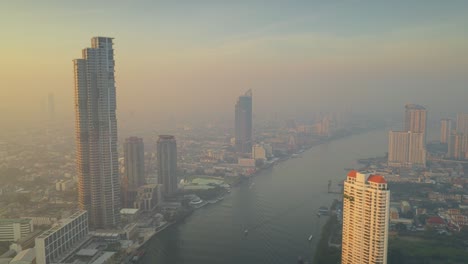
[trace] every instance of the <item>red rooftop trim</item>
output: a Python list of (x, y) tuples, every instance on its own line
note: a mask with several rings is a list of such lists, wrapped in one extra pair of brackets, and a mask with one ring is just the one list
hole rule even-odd
[(366, 180), (369, 182), (371, 182), (383, 184), (387, 183), (384, 177), (380, 175), (370, 175), (368, 179)]
[(356, 170), (352, 170), (346, 175), (349, 177), (356, 178), (357, 172)]

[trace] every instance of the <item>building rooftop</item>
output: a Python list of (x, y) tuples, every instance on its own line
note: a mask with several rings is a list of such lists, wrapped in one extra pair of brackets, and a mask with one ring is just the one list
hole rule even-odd
[(41, 236), (38, 236), (39, 239), (47, 237), (55, 232), (60, 229), (67, 224), (71, 222), (82, 215), (83, 214), (87, 213), (87, 211), (78, 211), (76, 212), (67, 218), (61, 220), (54, 226), (40, 235)]
[(351, 177), (356, 178), (357, 172), (356, 170), (352, 170), (346, 175), (349, 177)]
[(425, 110), (426, 108), (420, 105), (416, 104), (406, 104), (405, 107), (407, 109), (414, 109), (421, 110)]
[(83, 249), (79, 250), (76, 254), (78, 256), (92, 257), (93, 256), (97, 254), (98, 252), (98, 250), (94, 249)]
[(12, 259), (10, 263), (14, 263), (18, 262), (25, 263), (32, 263), (33, 261), (36, 257), (35, 250), (34, 248), (29, 248), (31, 249), (27, 249), (20, 252)]
[(159, 135), (159, 139), (157, 140), (169, 140), (174, 139), (176, 138), (172, 135)]
[(120, 211), (121, 214), (128, 215), (133, 215), (138, 213), (139, 211), (139, 209), (131, 208), (122, 208)]
[(380, 175), (370, 175), (367, 180), (369, 182), (379, 183), (382, 184), (387, 183), (384, 177)]
[(28, 224), (31, 222), (31, 219), (25, 218), (17, 218), (13, 219), (14, 218), (10, 219), (0, 219), (0, 225), (5, 224), (11, 224), (15, 223)]
[(100, 257), (91, 263), (92, 264), (102, 264), (107, 262), (115, 253), (116, 252), (104, 252)]

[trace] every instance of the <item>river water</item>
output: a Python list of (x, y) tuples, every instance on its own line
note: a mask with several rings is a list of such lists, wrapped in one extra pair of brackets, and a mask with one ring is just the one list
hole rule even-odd
[[(320, 206), (330, 206), (336, 195), (327, 193), (328, 180), (332, 180), (334, 189), (339, 190), (337, 183), (345, 178), (346, 172), (344, 168), (357, 167), (356, 159), (384, 155), (387, 150), (387, 130), (376, 130), (340, 139), (314, 147), (304, 153), (301, 158), (291, 159), (259, 174), (251, 179), (251, 183), (246, 183), (236, 188), (221, 201), (216, 204), (208, 205), (194, 212), (185, 222), (169, 228), (159, 234), (149, 241), (146, 254), (140, 263), (175, 264), (223, 264), (296, 263), (299, 256), (311, 263), (320, 234), (321, 228), (326, 221), (326, 217), (317, 218), (316, 213)], [(308, 238), (312, 233), (314, 239), (309, 243)], [(243, 234), (245, 229), (249, 230), (248, 235)]]

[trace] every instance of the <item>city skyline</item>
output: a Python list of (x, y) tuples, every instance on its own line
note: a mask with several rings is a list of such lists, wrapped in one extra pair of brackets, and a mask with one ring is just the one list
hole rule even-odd
[(434, 0), (419, 2), (393, 1), (305, 1), (287, 2), (279, 0), (170, 2), (162, 1), (65, 2), (57, 0), (38, 2), (29, 0), (0, 5), (0, 22), (7, 25), (0, 88), (0, 195), (0, 261), (11, 264), (94, 263), (175, 263), (207, 264), (294, 263), (391, 264), (428, 262), (464, 263), (468, 261), (468, 109), (465, 102), (468, 97), (468, 30), (468, 2), (456, 0), (445, 3)]

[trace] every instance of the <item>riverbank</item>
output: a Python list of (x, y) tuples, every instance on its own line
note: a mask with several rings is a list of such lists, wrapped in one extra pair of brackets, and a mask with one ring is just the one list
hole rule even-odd
[(330, 208), (330, 215), (322, 229), (319, 241), (316, 248), (316, 253), (314, 257), (314, 263), (338, 263), (341, 259), (341, 245), (337, 246), (336, 241), (334, 241), (334, 237), (338, 235), (337, 231), (339, 231), (341, 227), (341, 223), (338, 218), (336, 211), (337, 207), (339, 207), (339, 201), (335, 199), (332, 204)]
[[(196, 264), (233, 263), (295, 263), (299, 255), (311, 262), (313, 259), (322, 228), (328, 217), (318, 218), (316, 214), (319, 207), (330, 205), (335, 195), (327, 195), (326, 186), (329, 179), (336, 181), (344, 175), (341, 167), (354, 166), (355, 159), (352, 158), (356, 148), (360, 148), (364, 155), (375, 155), (375, 149), (381, 149), (378, 143), (384, 132), (371, 132), (364, 135), (358, 135), (352, 139), (329, 140), (321, 142), (320, 147), (314, 147), (302, 153), (303, 158), (292, 158), (278, 166), (263, 171), (250, 180), (247, 179), (215, 206), (206, 206), (187, 218), (184, 224), (172, 226), (151, 240), (146, 254), (141, 263), (152, 263), (156, 260), (162, 263), (192, 263)], [(307, 239), (312, 233), (314, 238), (311, 243)], [(244, 231), (248, 227), (249, 235), (245, 238)], [(207, 253), (202, 255), (198, 254), (199, 250)], [(254, 186), (250, 188), (251, 182), (255, 182)], [(374, 140), (368, 145), (369, 140)], [(333, 141), (332, 145), (327, 143)]]

